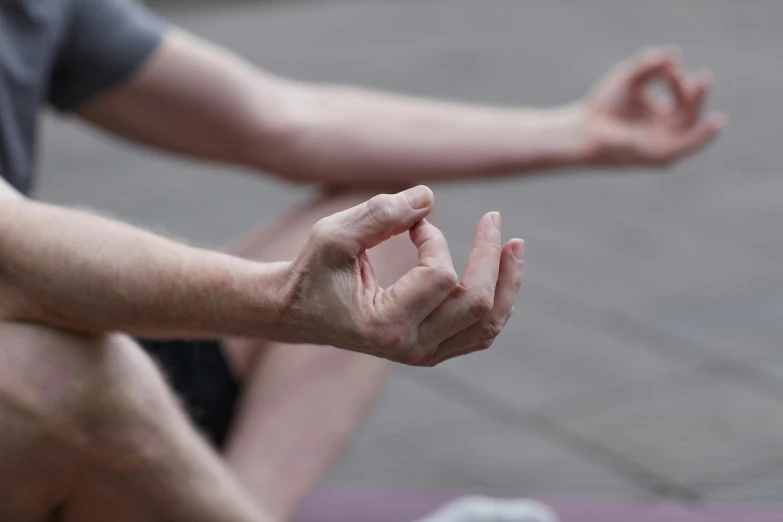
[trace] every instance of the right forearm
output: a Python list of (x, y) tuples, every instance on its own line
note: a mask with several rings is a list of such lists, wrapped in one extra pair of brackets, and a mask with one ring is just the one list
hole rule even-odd
[(160, 337), (181, 337), (223, 335), (272, 336), (278, 313), (275, 288), (286, 265), (255, 263), (215, 252), (185, 246), (127, 225), (87, 213), (20, 199), (0, 203), (0, 312), (4, 319), (32, 321), (70, 329), (91, 332), (124, 331), (132, 334)]

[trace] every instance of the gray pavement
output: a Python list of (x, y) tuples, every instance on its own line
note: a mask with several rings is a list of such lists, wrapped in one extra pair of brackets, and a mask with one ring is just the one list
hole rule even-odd
[[(672, 498), (766, 502), (783, 501), (783, 170), (780, 158), (783, 112), (780, 106), (783, 2), (716, 0), (401, 1), (360, 1), (251, 3), (168, 8), (170, 17), (185, 27), (236, 50), (276, 72), (307, 80), (351, 82), (387, 89), (487, 103), (547, 105), (572, 101), (617, 60), (648, 44), (676, 42), (685, 47), (689, 63), (710, 68), (717, 78), (712, 104), (730, 114), (730, 130), (712, 149), (666, 173), (576, 172), (570, 175), (434, 186), (445, 229), (458, 264), (465, 261), (475, 223), (484, 211), (501, 210), (507, 232), (527, 239), (526, 280), (515, 318), (492, 350), (429, 370), (400, 368), (353, 447), (326, 481), (339, 487), (449, 490), (572, 498)], [(46, 118), (39, 196), (49, 201), (86, 205), (188, 239), (218, 246), (310, 197), (309, 190), (229, 170), (142, 152), (69, 122)]]

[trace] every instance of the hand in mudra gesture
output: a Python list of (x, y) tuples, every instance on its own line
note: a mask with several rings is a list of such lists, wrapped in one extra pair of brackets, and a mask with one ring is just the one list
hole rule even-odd
[[(598, 164), (633, 164), (665, 166), (704, 147), (714, 139), (725, 126), (725, 116), (718, 113), (703, 115), (704, 105), (712, 83), (712, 76), (706, 71), (689, 73), (685, 69), (680, 51), (674, 46), (648, 49), (618, 64), (602, 78), (583, 102), (587, 115), (589, 141), (593, 150), (590, 154)], [(668, 88), (667, 96), (657, 96), (649, 89), (654, 82), (661, 82)]]
[[(434, 198), (428, 187), (421, 186), (393, 195), (379, 195), (360, 205), (323, 219), (314, 226), (304, 247), (289, 267), (281, 289), (285, 306), (281, 327), (285, 341), (325, 343), (411, 365), (430, 366), (457, 356), (488, 348), (499, 334), (512, 314), (522, 278), (524, 245), (521, 239), (513, 239), (501, 246), (501, 218), (498, 212), (487, 213), (479, 222), (473, 247), (462, 280), (455, 272), (447, 242), (442, 232), (424, 218), (433, 210)], [(366, 250), (406, 231), (418, 251), (418, 265), (388, 288), (380, 288)]]

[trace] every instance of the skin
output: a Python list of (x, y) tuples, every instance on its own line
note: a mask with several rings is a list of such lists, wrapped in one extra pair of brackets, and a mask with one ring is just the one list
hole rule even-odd
[[(463, 279), (459, 284), (444, 235), (424, 219), (433, 209), (434, 195), (422, 185), (395, 195), (379, 195), (362, 204), (317, 222), (298, 257), (292, 262), (254, 263), (220, 253), (191, 248), (104, 218), (19, 199), (0, 204), (0, 221), (9, 224), (0, 233), (4, 277), (0, 305), (3, 319), (10, 322), (34, 322), (87, 333), (127, 332), (134, 335), (178, 338), (229, 335), (263, 338), (290, 343), (320, 342), (408, 364), (430, 365), (488, 341), (466, 331), (492, 313), (496, 285), (500, 296), (495, 313), (506, 319), (521, 284), (523, 244), (513, 239), (500, 254), (500, 214), (490, 213), (479, 222), (475, 245)], [(379, 287), (366, 250), (406, 231), (418, 250), (419, 264), (386, 290)], [(29, 230), (37, 230), (31, 242)]]
[[(386, 360), (328, 346), (307, 344), (294, 345), (247, 338), (223, 340), (228, 355), (240, 370), (244, 385), (243, 398), (236, 411), (224, 454), (227, 464), (265, 511), (278, 520), (286, 520), (338, 455), (368, 411), (394, 364)], [(309, 235), (313, 225), (321, 219), (365, 201), (375, 194), (372, 190), (354, 190), (341, 193), (331, 192), (286, 214), (270, 229), (251, 234), (231, 249), (245, 258), (267, 261), (295, 258)], [(417, 263), (417, 251), (405, 233), (369, 250), (369, 256), (381, 286), (388, 287)]]
[[(42, 397), (34, 379), (20, 378), (0, 395), (0, 422), (38, 432), (40, 444), (20, 451), (58, 462), (56, 477), (21, 462), (0, 470), (0, 483), (16, 487), (53, 480), (50, 487), (7, 497), (27, 500), (24, 505), (0, 502), (3, 520), (42, 520), (55, 512), (64, 521), (117, 520), (285, 520), (349, 436), (388, 371), (386, 360), (426, 366), (489, 347), (511, 315), (522, 275), (524, 243), (517, 239), (501, 243), (500, 215), (490, 212), (481, 219), (467, 268), (460, 279), (454, 271), (445, 237), (428, 220), (435, 198), (426, 186), (360, 200), (335, 196), (291, 216), (278, 226), (274, 249), (261, 254), (261, 240), (245, 244), (234, 256), (186, 246), (91, 213), (32, 202), (0, 183), (0, 340), (8, 349), (0, 366), (13, 375), (26, 376), (35, 369), (20, 355), (57, 347), (55, 354), (38, 357), (39, 368), (53, 372), (74, 357), (72, 385), (49, 397)], [(705, 73), (686, 73), (678, 49), (651, 49), (615, 67), (583, 100), (555, 109), (477, 107), (414, 99), (350, 87), (303, 84), (279, 78), (195, 37), (174, 30), (140, 72), (123, 85), (77, 109), (82, 118), (113, 133), (172, 152), (256, 168), (291, 181), (337, 187), (413, 185), (415, 180), (448, 180), (573, 166), (666, 165), (700, 149), (717, 135), (726, 123), (721, 115), (701, 116), (711, 80)], [(233, 367), (251, 391), (240, 410), (224, 462), (190, 428), (158, 374), (132, 339), (117, 332), (158, 337), (224, 336)], [(398, 256), (385, 265), (372, 255), (407, 234), (418, 256), (411, 270)], [(656, 79), (669, 85), (670, 97), (655, 99), (646, 89)], [(29, 436), (22, 430), (4, 434), (3, 444), (15, 444)], [(316, 415), (342, 405), (334, 425)], [(167, 448), (154, 459), (143, 460), (150, 447)], [(159, 404), (153, 416), (132, 404)], [(298, 446), (287, 443), (292, 433), (305, 433)], [(242, 257), (282, 259), (290, 261), (266, 263)], [(107, 428), (115, 425), (139, 427), (125, 432)], [(67, 401), (69, 408), (58, 408), (53, 396)], [(344, 350), (306, 345), (331, 344)]]
[[(585, 98), (567, 106), (550, 109), (469, 106), (399, 96), (351, 87), (298, 83), (261, 71), (241, 58), (177, 30), (132, 82), (80, 108), (80, 115), (110, 131), (164, 150), (257, 168), (292, 181), (334, 186), (382, 185), (514, 174), (578, 165), (666, 165), (702, 148), (718, 135), (726, 121), (720, 113), (702, 117), (703, 104), (712, 82), (707, 72), (687, 73), (678, 48), (656, 48), (647, 50), (613, 68)], [(673, 95), (662, 100), (649, 95), (648, 88), (655, 80), (665, 81)]]

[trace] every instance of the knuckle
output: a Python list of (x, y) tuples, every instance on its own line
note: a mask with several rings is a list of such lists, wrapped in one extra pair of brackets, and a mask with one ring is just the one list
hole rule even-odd
[(335, 240), (335, 228), (329, 218), (322, 218), (313, 225), (310, 235), (318, 246), (323, 246), (329, 244)]
[(400, 358), (405, 359), (409, 358), (410, 334), (406, 327), (395, 325), (385, 325), (372, 328), (371, 332), (368, 336), (368, 343), (376, 350), (384, 354), (394, 356), (399, 355)]
[(408, 366), (421, 367), (428, 367), (433, 366), (437, 358), (436, 354), (430, 351), (422, 350), (407, 350), (397, 361)]
[(477, 351), (481, 351), (489, 349), (493, 344), (494, 343), (494, 339), (490, 340), (487, 340), (482, 342), (477, 345), (476, 350)]
[(341, 255), (348, 246), (344, 239), (342, 229), (329, 217), (320, 220), (312, 226), (308, 242), (320, 255), (324, 255), (328, 257)]
[(486, 316), (493, 308), (493, 297), (491, 293), (487, 291), (478, 291), (470, 296), (469, 301), (469, 312), (472, 317), (477, 320)]
[(436, 357), (426, 357), (424, 358), (420, 358), (411, 363), (410, 365), (420, 367), (434, 367), (438, 365), (441, 361)]
[(368, 212), (372, 219), (378, 222), (387, 223), (393, 221), (393, 212), (392, 208), (393, 202), (393, 197), (388, 194), (379, 194), (370, 199), (367, 204)]
[(435, 367), (447, 361), (453, 357), (453, 353), (451, 350), (445, 349), (443, 347), (439, 347), (434, 350), (427, 356), (425, 361), (423, 361), (422, 365), (428, 367)]
[(473, 247), (471, 251), (471, 255), (478, 253), (488, 253), (495, 257), (500, 257), (502, 250), (502, 246), (495, 244), (485, 245), (478, 247)]
[(494, 340), (498, 336), (499, 336), (503, 329), (503, 324), (498, 323), (494, 321), (488, 321), (483, 324), (481, 329), (482, 337), (485, 341)]
[(454, 299), (458, 299), (462, 301), (467, 299), (469, 294), (469, 290), (464, 284), (458, 283), (453, 289), (451, 293), (450, 297)]
[(384, 352), (391, 353), (395, 353), (403, 350), (406, 346), (404, 335), (398, 329), (387, 329), (378, 338), (377, 344)]
[(514, 291), (517, 292), (519, 291), (522, 285), (523, 278), (521, 273), (519, 274), (514, 276), (511, 281), (511, 286)]
[(331, 228), (328, 218), (322, 218), (313, 225), (311, 229), (311, 235), (318, 238), (328, 236)]
[(448, 352), (438, 345), (419, 345), (416, 349), (408, 351), (410, 355), (407, 364), (418, 367), (434, 367), (445, 359)]
[(453, 268), (443, 267), (433, 267), (431, 277), (439, 283), (446, 290), (452, 290), (458, 283), (458, 276)]

